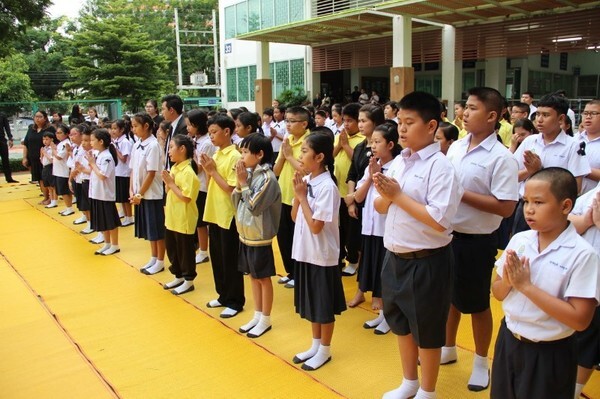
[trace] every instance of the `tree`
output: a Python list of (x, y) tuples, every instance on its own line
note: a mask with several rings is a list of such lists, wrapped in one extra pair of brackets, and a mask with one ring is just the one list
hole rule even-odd
[(163, 44), (159, 41), (151, 40), (148, 34), (130, 17), (119, 15), (109, 19), (100, 19), (92, 14), (81, 19), (81, 30), (73, 35), (72, 45), (76, 50), (75, 55), (66, 57), (64, 61), (73, 79), (65, 84), (66, 88), (81, 90), (84, 96), (92, 98), (122, 98), (130, 108), (135, 109), (142, 104), (144, 100), (173, 90), (173, 84), (169, 80), (166, 72), (168, 61), (166, 56), (155, 50)]
[[(26, 73), (27, 65), (23, 55), (15, 54), (10, 56), (0, 59), (0, 101), (5, 102), (28, 102), (34, 99), (29, 77)], [(4, 111), (10, 114), (19, 110), (19, 106), (13, 107), (3, 107)]]
[(42, 20), (45, 15), (45, 9), (51, 4), (51, 0), (0, 0), (0, 55), (6, 55), (10, 50), (10, 43), (14, 38), (23, 33), (26, 27), (31, 26)]

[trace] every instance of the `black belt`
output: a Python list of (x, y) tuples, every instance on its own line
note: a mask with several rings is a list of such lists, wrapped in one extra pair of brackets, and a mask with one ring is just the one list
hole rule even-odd
[(484, 234), (477, 234), (461, 233), (453, 230), (452, 234), (454, 238), (463, 239), (467, 240), (474, 239), (487, 238), (491, 237), (494, 233)]
[(443, 246), (445, 247), (441, 247), (433, 249), (423, 249), (418, 251), (401, 253), (395, 253), (394, 251), (394, 255), (402, 259), (419, 259), (427, 257), (435, 254), (447, 248), (447, 246)]
[(529, 339), (518, 334), (514, 333), (509, 330), (508, 330), (512, 335), (513, 337), (521, 342), (531, 344), (556, 344), (569, 339), (571, 338), (571, 336), (556, 340), (550, 341), (533, 341)]

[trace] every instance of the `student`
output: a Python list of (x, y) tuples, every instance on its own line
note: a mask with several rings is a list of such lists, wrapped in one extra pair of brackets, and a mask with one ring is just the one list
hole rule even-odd
[(55, 145), (56, 138), (53, 132), (48, 131), (43, 133), (43, 146), (40, 151), (40, 159), (42, 166), (41, 181), (46, 190), (47, 190), (48, 200), (44, 200), (39, 203), (47, 208), (52, 208), (57, 207), (57, 203), (58, 197), (55, 190), (55, 178), (52, 173), (53, 165), (53, 145)]
[(153, 134), (153, 119), (148, 113), (138, 113), (131, 120), (133, 134), (138, 138), (138, 142), (133, 145), (129, 165), (131, 172), (128, 191), (130, 196), (129, 201), (135, 207), (134, 237), (145, 239), (150, 242), (151, 258), (139, 271), (144, 274), (152, 275), (164, 270), (165, 241), (165, 211), (163, 205), (164, 190), (161, 174), (164, 163), (161, 159), (162, 150)]
[(458, 140), (459, 133), (459, 129), (453, 124), (445, 122), (440, 122), (439, 128), (436, 132), (435, 137), (436, 142), (440, 143), (440, 147), (442, 154), (446, 155), (448, 150), (452, 143)]
[(384, 106), (383, 113), (384, 111), (384, 116), (386, 120), (392, 120), (397, 123), (398, 121), (397, 115), (398, 111), (398, 104), (394, 101), (388, 101)]
[(286, 112), (286, 107), (279, 105), (273, 108), (273, 119), (274, 125), (270, 130), (270, 138), (273, 149), (274, 157), (274, 162), (278, 157), (282, 144), (287, 134), (286, 124), (284, 120)]
[(511, 144), (508, 150), (513, 154), (526, 137), (530, 136), (532, 134), (536, 134), (538, 133), (534, 126), (533, 122), (529, 119), (525, 118), (521, 118), (516, 120), (513, 125), (513, 133), (511, 139)]
[[(335, 138), (333, 155), (335, 160), (335, 168), (334, 172), (339, 190), (341, 198), (345, 199), (348, 192), (348, 185), (346, 181), (348, 173), (354, 153), (354, 149), (357, 145), (365, 140), (365, 136), (360, 132), (358, 123), (361, 106), (355, 103), (345, 105), (342, 110), (342, 114), (344, 123), (344, 128)], [(358, 266), (360, 243), (360, 224), (356, 218), (351, 218), (348, 207), (345, 201), (342, 201), (340, 205), (339, 230), (340, 228), (340, 266), (344, 267), (344, 259), (348, 261), (347, 269), (344, 268), (343, 273), (349, 275), (354, 275)], [(371, 128), (371, 133), (374, 128), (377, 124), (373, 124)], [(352, 184), (354, 187), (355, 181)]]
[(513, 126), (515, 124), (517, 120), (522, 119), (528, 119), (529, 114), (529, 110), (530, 108), (528, 104), (521, 102), (515, 102), (512, 106), (510, 114), (510, 122)]
[(321, 110), (319, 110), (315, 112), (315, 118), (314, 116), (315, 122), (315, 126), (318, 127), (325, 127), (326, 125), (326, 115), (325, 111)]
[[(343, 199), (350, 217), (348, 220), (348, 228), (346, 231), (346, 240), (351, 247), (356, 247), (356, 251), (360, 251), (361, 243), (360, 235), (361, 225), (361, 210), (355, 201), (354, 194), (356, 185), (363, 175), (369, 163), (372, 153), (372, 136), (375, 128), (385, 122), (385, 118), (384, 113), (381, 107), (377, 105), (367, 104), (360, 108), (358, 116), (358, 128), (360, 133), (366, 138), (355, 147), (346, 179), (347, 193)], [(354, 307), (365, 301), (362, 291), (358, 289), (353, 299), (348, 302), (348, 307)], [(355, 274), (358, 267), (358, 262), (354, 264), (350, 263), (342, 270), (342, 276), (350, 276)]]
[(57, 196), (62, 196), (65, 203), (66, 208), (58, 214), (62, 216), (68, 216), (73, 214), (72, 203), (73, 198), (69, 186), (69, 176), (70, 172), (67, 164), (67, 160), (70, 155), (71, 147), (69, 139), (69, 128), (65, 125), (60, 125), (56, 131), (56, 137), (60, 143), (56, 144), (51, 144), (53, 158), (52, 167), (52, 173), (54, 177), (55, 187), (55, 192)]
[(219, 115), (208, 121), (208, 130), (212, 144), (219, 148), (212, 158), (202, 153), (199, 160), (209, 179), (203, 220), (208, 223), (210, 255), (216, 292), (219, 297), (208, 302), (207, 308), (226, 307), (219, 316), (223, 318), (230, 318), (235, 316), (242, 310), (245, 303), (243, 275), (238, 271), (238, 254), (239, 238), (234, 219), (235, 209), (231, 200), (231, 194), (237, 183), (235, 167), (241, 156), (232, 143), (232, 136), (235, 129), (235, 123), (229, 116)]
[(91, 228), (96, 231), (102, 232), (105, 245), (94, 253), (97, 255), (111, 255), (120, 252), (118, 241), (118, 228), (121, 224), (116, 207), (115, 200), (116, 200), (115, 173), (116, 164), (118, 160), (115, 149), (111, 144), (111, 138), (107, 129), (96, 129), (92, 132), (91, 139), (91, 145), (94, 150), (98, 151), (98, 155), (95, 158), (91, 151), (86, 154), (86, 158), (92, 170), (90, 181), (89, 197), (91, 201)]
[(292, 256), (295, 261), (294, 275), (297, 281), (294, 293), (294, 303), (297, 313), (312, 324), (312, 344), (309, 350), (296, 354), (293, 359), (294, 364), (304, 363), (301, 368), (308, 371), (316, 370), (331, 360), (330, 348), (335, 322), (335, 315), (341, 314), (346, 308), (340, 270), (337, 266), (340, 246), (338, 225), (340, 197), (333, 172), (334, 164), (333, 155), (333, 142), (329, 136), (321, 133), (315, 133), (308, 136), (303, 142), (299, 159), (300, 166), (307, 176), (303, 178), (303, 173), (296, 171), (293, 180), (294, 198), (292, 210), (292, 217), (295, 223)]
[(130, 185), (130, 176), (131, 170), (129, 166), (129, 159), (132, 147), (132, 142), (129, 138), (130, 128), (130, 122), (121, 119), (112, 122), (110, 130), (111, 135), (118, 159), (115, 172), (116, 180), (116, 203), (121, 204), (124, 214), (123, 227), (134, 224), (134, 220), (131, 207), (129, 191)]
[(485, 86), (469, 89), (463, 119), (464, 127), (470, 133), (449, 148), (447, 156), (455, 168), (464, 191), (458, 210), (451, 221), (453, 228), (452, 251), (454, 255), (454, 281), (453, 296), (446, 328), (446, 342), (442, 350), (441, 365), (457, 362), (456, 338), (462, 314), (470, 314), (475, 344), (475, 354), (472, 372), (467, 385), (470, 391), (481, 391), (489, 387), (489, 369), (487, 357), (493, 330), (493, 321), (490, 305), (490, 287), (493, 268), (497, 252), (497, 237), (495, 232), (503, 219), (512, 215), (518, 199), (517, 163), (512, 155), (497, 139), (494, 127), (501, 116), (504, 99), (497, 90)]
[(572, 127), (572, 123), (571, 119), (567, 116), (566, 115), (560, 126), (561, 128), (568, 136), (573, 137), (574, 135), (574, 133)]
[(78, 125), (74, 128), (81, 132), (81, 145), (77, 154), (74, 160), (74, 167), (73, 171), (76, 181), (79, 181), (81, 185), (80, 197), (78, 197), (77, 204), (78, 209), (83, 213), (87, 222), (87, 226), (80, 233), (84, 235), (90, 234), (94, 231), (91, 227), (91, 219), (90, 210), (91, 208), (89, 194), (91, 168), (86, 158), (87, 153), (92, 150), (91, 143), (91, 131), (84, 125)]
[(457, 129), (458, 132), (464, 128), (463, 123), (463, 114), (466, 106), (466, 102), (464, 101), (459, 101), (454, 104), (454, 108), (455, 118), (452, 123)]
[[(255, 114), (248, 112), (243, 112), (238, 115), (236, 121), (235, 119), (236, 132), (240, 139), (243, 139), (249, 135), (249, 134), (254, 133), (259, 131), (259, 122)], [(263, 130), (260, 130), (261, 135)]]
[(600, 180), (600, 100), (596, 99), (587, 103), (581, 115), (583, 124), (585, 130), (578, 134), (577, 139), (579, 143), (579, 148), (585, 152), (588, 161), (591, 169), (591, 173), (584, 177), (582, 184), (582, 193), (585, 193), (595, 188)]
[(360, 266), (358, 270), (358, 290), (361, 294), (368, 291), (372, 292), (372, 303), (371, 308), (379, 312), (378, 318), (364, 322), (363, 327), (368, 329), (375, 328), (374, 333), (380, 335), (388, 333), (390, 329), (383, 315), (383, 307), (381, 289), (381, 270), (384, 258), (386, 252), (383, 241), (385, 222), (385, 215), (375, 212), (374, 203), (376, 192), (373, 182), (373, 174), (389, 169), (392, 161), (402, 150), (398, 143), (399, 138), (397, 124), (391, 120), (376, 127), (372, 135), (372, 155), (362, 177), (357, 183), (357, 188), (354, 194), (355, 201), (362, 205), (362, 238)]
[(166, 162), (165, 155), (164, 149), (166, 144), (167, 137), (171, 127), (171, 122), (164, 120), (158, 125), (156, 137), (158, 142), (161, 149), (161, 161), (164, 166)]
[(535, 121), (536, 117), (537, 107), (533, 105), (533, 101), (534, 97), (532, 92), (526, 91), (521, 94), (521, 102), (527, 104), (529, 107), (529, 113), (528, 118)]
[(82, 195), (82, 180), (79, 172), (77, 171), (75, 166), (76, 162), (82, 160), (86, 150), (83, 150), (82, 145), (82, 133), (84, 129), (82, 126), (74, 126), (70, 128), (69, 138), (72, 144), (72, 150), (68, 159), (67, 164), (70, 169), (69, 184), (72, 191), (77, 201), (77, 207), (82, 213), (80, 217), (73, 221), (73, 224), (77, 225), (86, 223), (88, 220), (86, 214), (81, 210), (79, 202)]
[(196, 204), (196, 200), (199, 190), (199, 181), (197, 175), (197, 165), (193, 159), (194, 153), (194, 143), (188, 136), (180, 135), (174, 135), (169, 144), (169, 156), (172, 163), (170, 171), (163, 170), (161, 173), (167, 195), (165, 210), (165, 248), (171, 264), (169, 271), (175, 276), (173, 280), (163, 285), (164, 290), (170, 290), (173, 295), (181, 295), (195, 290), (193, 282), (196, 276), (195, 253), (194, 246), (196, 239), (196, 227), (198, 216), (198, 210)]
[[(216, 151), (215, 147), (211, 142), (208, 132), (207, 122), (208, 120), (206, 113), (198, 109), (194, 109), (186, 114), (186, 122), (189, 134), (195, 142), (194, 158), (199, 166), (202, 154), (212, 157)], [(206, 202), (208, 183), (208, 178), (203, 168), (199, 168), (198, 172), (198, 176), (200, 183), (200, 190), (197, 200), (197, 206), (199, 215), (197, 224), (198, 246), (198, 251), (195, 257), (195, 264), (205, 263), (209, 261), (208, 250), (208, 223), (203, 220), (204, 211)]]
[(240, 146), (242, 157), (236, 164), (237, 185), (232, 194), (233, 203), (236, 210), (236, 224), (240, 242), (239, 247), (238, 268), (240, 272), (250, 275), (255, 308), (254, 316), (250, 321), (239, 328), (239, 332), (246, 333), (249, 338), (257, 338), (271, 329), (271, 321), (270, 317), (273, 301), (273, 288), (271, 277), (276, 274), (272, 243), (272, 239), (276, 236), (279, 225), (281, 208), (281, 192), (275, 176), (270, 167), (272, 160), (272, 147), (269, 139), (260, 133), (252, 133), (243, 140)]
[(572, 399), (574, 395), (577, 367), (576, 345), (573, 333), (587, 328), (591, 321), (599, 299), (598, 277), (600, 261), (596, 252), (585, 240), (578, 235), (574, 226), (567, 219), (577, 198), (578, 186), (572, 174), (563, 168), (549, 167), (534, 173), (525, 184), (524, 198), (525, 204), (524, 211), (531, 230), (516, 234), (496, 263), (497, 273), (491, 289), (495, 298), (501, 301), (505, 317), (502, 322), (496, 343), (492, 372), (491, 398), (557, 398)]
[(302, 171), (301, 166), (298, 160), (300, 154), (302, 143), (309, 133), (308, 126), (309, 115), (307, 110), (301, 107), (291, 107), (286, 114), (286, 124), (288, 135), (284, 141), (280, 152), (273, 169), (275, 174), (280, 178), (278, 180), (282, 195), (282, 203), (281, 218), (277, 238), (278, 243), (284, 267), (287, 274), (278, 280), (278, 284), (284, 284), (285, 288), (294, 288), (294, 264), (292, 258), (292, 249), (294, 229), (294, 223), (291, 214), (294, 195), (292, 182), (296, 171)]
[[(440, 151), (440, 144), (433, 142), (440, 120), (440, 103), (433, 95), (421, 92), (414, 92), (405, 96), (399, 103), (399, 129), (400, 144), (404, 149), (384, 174), (379, 173), (373, 174), (373, 182), (380, 196), (375, 199), (375, 209), (380, 213), (387, 214), (384, 233), (384, 245), (387, 250), (381, 275), (384, 316), (398, 340), (404, 378), (401, 386), (383, 395), (384, 399), (414, 397), (418, 399), (435, 397), (435, 388), (439, 369), (441, 348), (445, 341), (445, 328), (451, 297), (453, 278), (453, 263), (450, 220), (454, 217), (462, 195), (462, 190), (452, 164)], [(422, 382), (419, 388), (417, 368), (417, 358), (420, 358)]]
[(331, 129), (334, 134), (334, 136), (337, 136), (343, 129), (344, 128), (342, 116), (342, 110), (343, 108), (341, 104), (336, 103), (332, 105), (331, 109), (331, 113), (332, 119), (334, 122)]
[[(568, 104), (564, 98), (556, 95), (548, 95), (540, 99), (536, 113), (536, 127), (540, 134), (525, 138), (514, 154), (519, 166), (520, 198), (524, 192), (524, 184), (527, 178), (539, 170), (553, 166), (565, 168), (576, 177), (579, 193), (581, 189), (583, 176), (590, 174), (590, 168), (584, 152), (581, 152), (577, 140), (566, 135), (560, 128), (560, 124), (566, 115)], [(512, 230), (513, 234), (529, 229), (523, 216), (523, 202), (519, 201)]]

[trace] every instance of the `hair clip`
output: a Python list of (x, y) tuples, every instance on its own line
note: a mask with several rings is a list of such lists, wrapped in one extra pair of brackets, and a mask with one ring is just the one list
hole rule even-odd
[(586, 155), (585, 151), (586, 145), (586, 143), (582, 141), (582, 142), (579, 143), (579, 151), (578, 149), (577, 154), (581, 156), (585, 156)]

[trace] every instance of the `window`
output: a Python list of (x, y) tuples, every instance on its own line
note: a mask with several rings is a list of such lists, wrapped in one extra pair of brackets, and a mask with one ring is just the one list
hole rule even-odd
[(261, 6), (261, 17), (262, 29), (273, 27), (275, 25), (274, 20), (274, 0), (263, 0), (260, 2)]
[(251, 32), (261, 29), (261, 9), (260, 0), (248, 0), (248, 30)]
[(227, 69), (227, 101), (237, 101), (237, 71), (236, 67), (231, 69)]
[(235, 20), (236, 22), (235, 11), (235, 6), (225, 7), (225, 38), (228, 39), (232, 38), (236, 36), (236, 25)]
[(239, 3), (235, 6), (236, 8), (236, 35), (244, 34), (248, 32), (248, 2), (243, 2)]
[[(304, 58), (295, 60), (270, 63), (270, 76), (272, 83), (273, 97), (275, 98), (285, 90), (299, 87), (304, 89)], [(255, 82), (257, 75), (256, 65), (254, 65), (235, 68), (227, 69), (227, 93), (226, 97), (228, 102), (255, 101)]]

